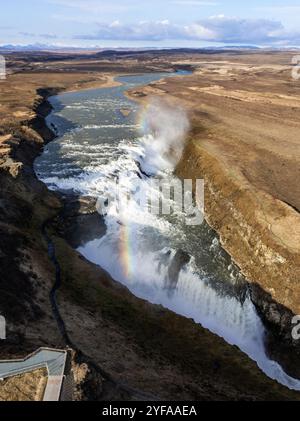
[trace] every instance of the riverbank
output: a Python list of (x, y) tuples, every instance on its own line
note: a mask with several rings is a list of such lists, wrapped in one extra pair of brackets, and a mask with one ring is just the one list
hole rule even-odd
[[(300, 393), (292, 392), (266, 377), (251, 360), (238, 350), (200, 326), (159, 306), (151, 305), (134, 297), (128, 290), (112, 280), (108, 274), (86, 260), (69, 246), (54, 224), (49, 232), (56, 249), (56, 254), (61, 270), (63, 283), (57, 297), (61, 313), (72, 341), (115, 379), (129, 387), (123, 389), (117, 388), (109, 381), (96, 374), (92, 365), (85, 361), (74, 361), (85, 374), (78, 379), (79, 386), (86, 382), (89, 387), (82, 387), (80, 399), (137, 399), (142, 397), (134, 389), (161, 399), (229, 400), (298, 399)], [(41, 83), (39, 87), (42, 96), (32, 109), (30, 120), (15, 121), (12, 130), (6, 125), (1, 128), (4, 136), (10, 136), (9, 151), (5, 156), (6, 165), (1, 167), (1, 212), (0, 217), (1, 241), (1, 313), (6, 316), (8, 324), (8, 337), (1, 350), (2, 357), (9, 357), (28, 353), (40, 346), (60, 347), (65, 345), (52, 314), (49, 297), (55, 278), (55, 269), (48, 258), (47, 245), (44, 240), (41, 229), (45, 221), (55, 217), (62, 209), (60, 198), (47, 190), (45, 186), (37, 180), (32, 169), (33, 160), (40, 152), (44, 142), (42, 135), (48, 142), (53, 136), (45, 124), (45, 117), (51, 110), (46, 101), (56, 88), (49, 90)]]

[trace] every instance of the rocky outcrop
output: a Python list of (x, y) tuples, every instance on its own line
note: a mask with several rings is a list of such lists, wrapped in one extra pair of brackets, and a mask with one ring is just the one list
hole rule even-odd
[(106, 232), (106, 227), (104, 219), (96, 210), (96, 199), (90, 197), (86, 197), (73, 195), (62, 195), (61, 198), (63, 205), (63, 210), (56, 221), (56, 232), (63, 236), (73, 248), (77, 249), (79, 247), (97, 238), (101, 238)]
[(189, 263), (191, 258), (189, 254), (184, 251), (180, 249), (175, 253), (175, 254), (171, 262), (170, 263), (168, 271), (168, 278), (166, 288), (169, 289), (170, 293), (176, 289), (178, 282), (180, 272), (184, 267), (185, 265)]

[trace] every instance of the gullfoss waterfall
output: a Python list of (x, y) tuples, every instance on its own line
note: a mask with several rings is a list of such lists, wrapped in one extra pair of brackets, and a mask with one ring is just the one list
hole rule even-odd
[[(183, 110), (177, 107), (173, 108), (155, 99), (141, 115), (137, 105), (125, 97), (124, 91), (169, 76), (165, 74), (147, 75), (121, 77), (122, 86), (60, 95), (51, 99), (55, 111), (48, 118), (48, 125), (56, 128), (58, 137), (46, 147), (43, 155), (36, 160), (35, 167), (38, 176), (50, 189), (96, 197), (103, 203), (109, 198), (110, 206), (103, 210), (107, 231), (103, 237), (92, 240), (79, 248), (80, 253), (109, 272), (113, 278), (127, 286), (135, 295), (156, 304), (160, 304), (177, 313), (192, 319), (225, 339), (228, 343), (236, 345), (253, 359), (267, 375), (290, 388), (300, 390), (300, 382), (287, 375), (278, 363), (268, 359), (264, 345), (265, 329), (250, 298), (247, 283), (228, 255), (224, 252), (214, 231), (204, 222), (200, 225), (187, 224), (187, 216), (183, 209), (175, 213), (149, 212), (147, 199), (141, 207), (140, 197), (155, 199), (156, 204), (162, 201), (171, 207), (175, 207), (174, 198), (163, 196), (168, 186), (178, 183), (173, 170), (184, 146), (184, 141), (188, 128), (188, 120)], [(157, 190), (157, 185), (166, 187)]]

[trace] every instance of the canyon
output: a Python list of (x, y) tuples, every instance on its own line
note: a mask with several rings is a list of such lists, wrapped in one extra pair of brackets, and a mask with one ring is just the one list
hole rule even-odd
[[(1, 345), (1, 357), (17, 356), (41, 346), (66, 346), (65, 340), (59, 331), (50, 306), (49, 295), (55, 279), (55, 270), (49, 258), (41, 227), (47, 222), (47, 231), (55, 246), (62, 277), (62, 286), (57, 294), (57, 302), (68, 332), (76, 349), (74, 355), (74, 372), (84, 371), (86, 376), (78, 377), (78, 399), (102, 399), (106, 397), (139, 399), (150, 397), (206, 400), (221, 399), (299, 399), (299, 394), (283, 387), (266, 377), (250, 359), (238, 349), (190, 320), (135, 297), (126, 288), (115, 282), (107, 272), (83, 258), (64, 238), (64, 197), (50, 191), (35, 177), (32, 164), (46, 143), (54, 139), (54, 135), (44, 122), (51, 109), (48, 97), (60, 92), (115, 85), (114, 76), (131, 73), (175, 70), (180, 67), (193, 69), (193, 75), (162, 80), (128, 93), (129, 97), (144, 103), (148, 96), (157, 95), (184, 106), (189, 110), (192, 126), (182, 158), (175, 171), (182, 178), (204, 178), (206, 185), (206, 219), (219, 234), (223, 245), (251, 283), (252, 299), (266, 324), (270, 327), (269, 349), (272, 356), (280, 360), (287, 372), (299, 376), (299, 345), (291, 337), (291, 317), (299, 312), (299, 271), (298, 228), (297, 137), (297, 89), (289, 79), (290, 54), (194, 54), (180, 53), (162, 56), (153, 66), (153, 56), (145, 54), (136, 65), (135, 57), (109, 60), (105, 57), (58, 62), (47, 59), (47, 68), (41, 56), (31, 66), (19, 56), (10, 62), (8, 80), (0, 83), (1, 101), (1, 312), (8, 319), (8, 340)], [(96, 210), (84, 206), (81, 198), (75, 198), (71, 218), (93, 215)], [(272, 124), (273, 139), (266, 136), (267, 124)], [(288, 126), (280, 128), (277, 122), (283, 115)], [(255, 143), (255, 138), (267, 137), (263, 146)], [(288, 357), (283, 363), (281, 356), (286, 349)], [(256, 96), (249, 92), (254, 87), (260, 92)], [(296, 134), (290, 138), (284, 134), (286, 130)], [(292, 98), (281, 98), (287, 90)], [(283, 349), (278, 354), (278, 344), (281, 340)], [(243, 92), (235, 86), (240, 85), (242, 76)], [(278, 171), (280, 167), (286, 168), (284, 174)]]

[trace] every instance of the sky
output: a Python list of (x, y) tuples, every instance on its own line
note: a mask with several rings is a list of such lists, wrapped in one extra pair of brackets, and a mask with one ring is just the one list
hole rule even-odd
[(249, 1), (229, 0), (35, 0), (0, 0), (0, 45), (9, 44), (19, 44), (24, 45), (38, 43), (57, 46), (96, 47), (110, 48), (117, 47), (189, 47), (194, 48), (208, 46), (234, 45), (283, 46), (300, 46), (300, 0), (255, 0)]

